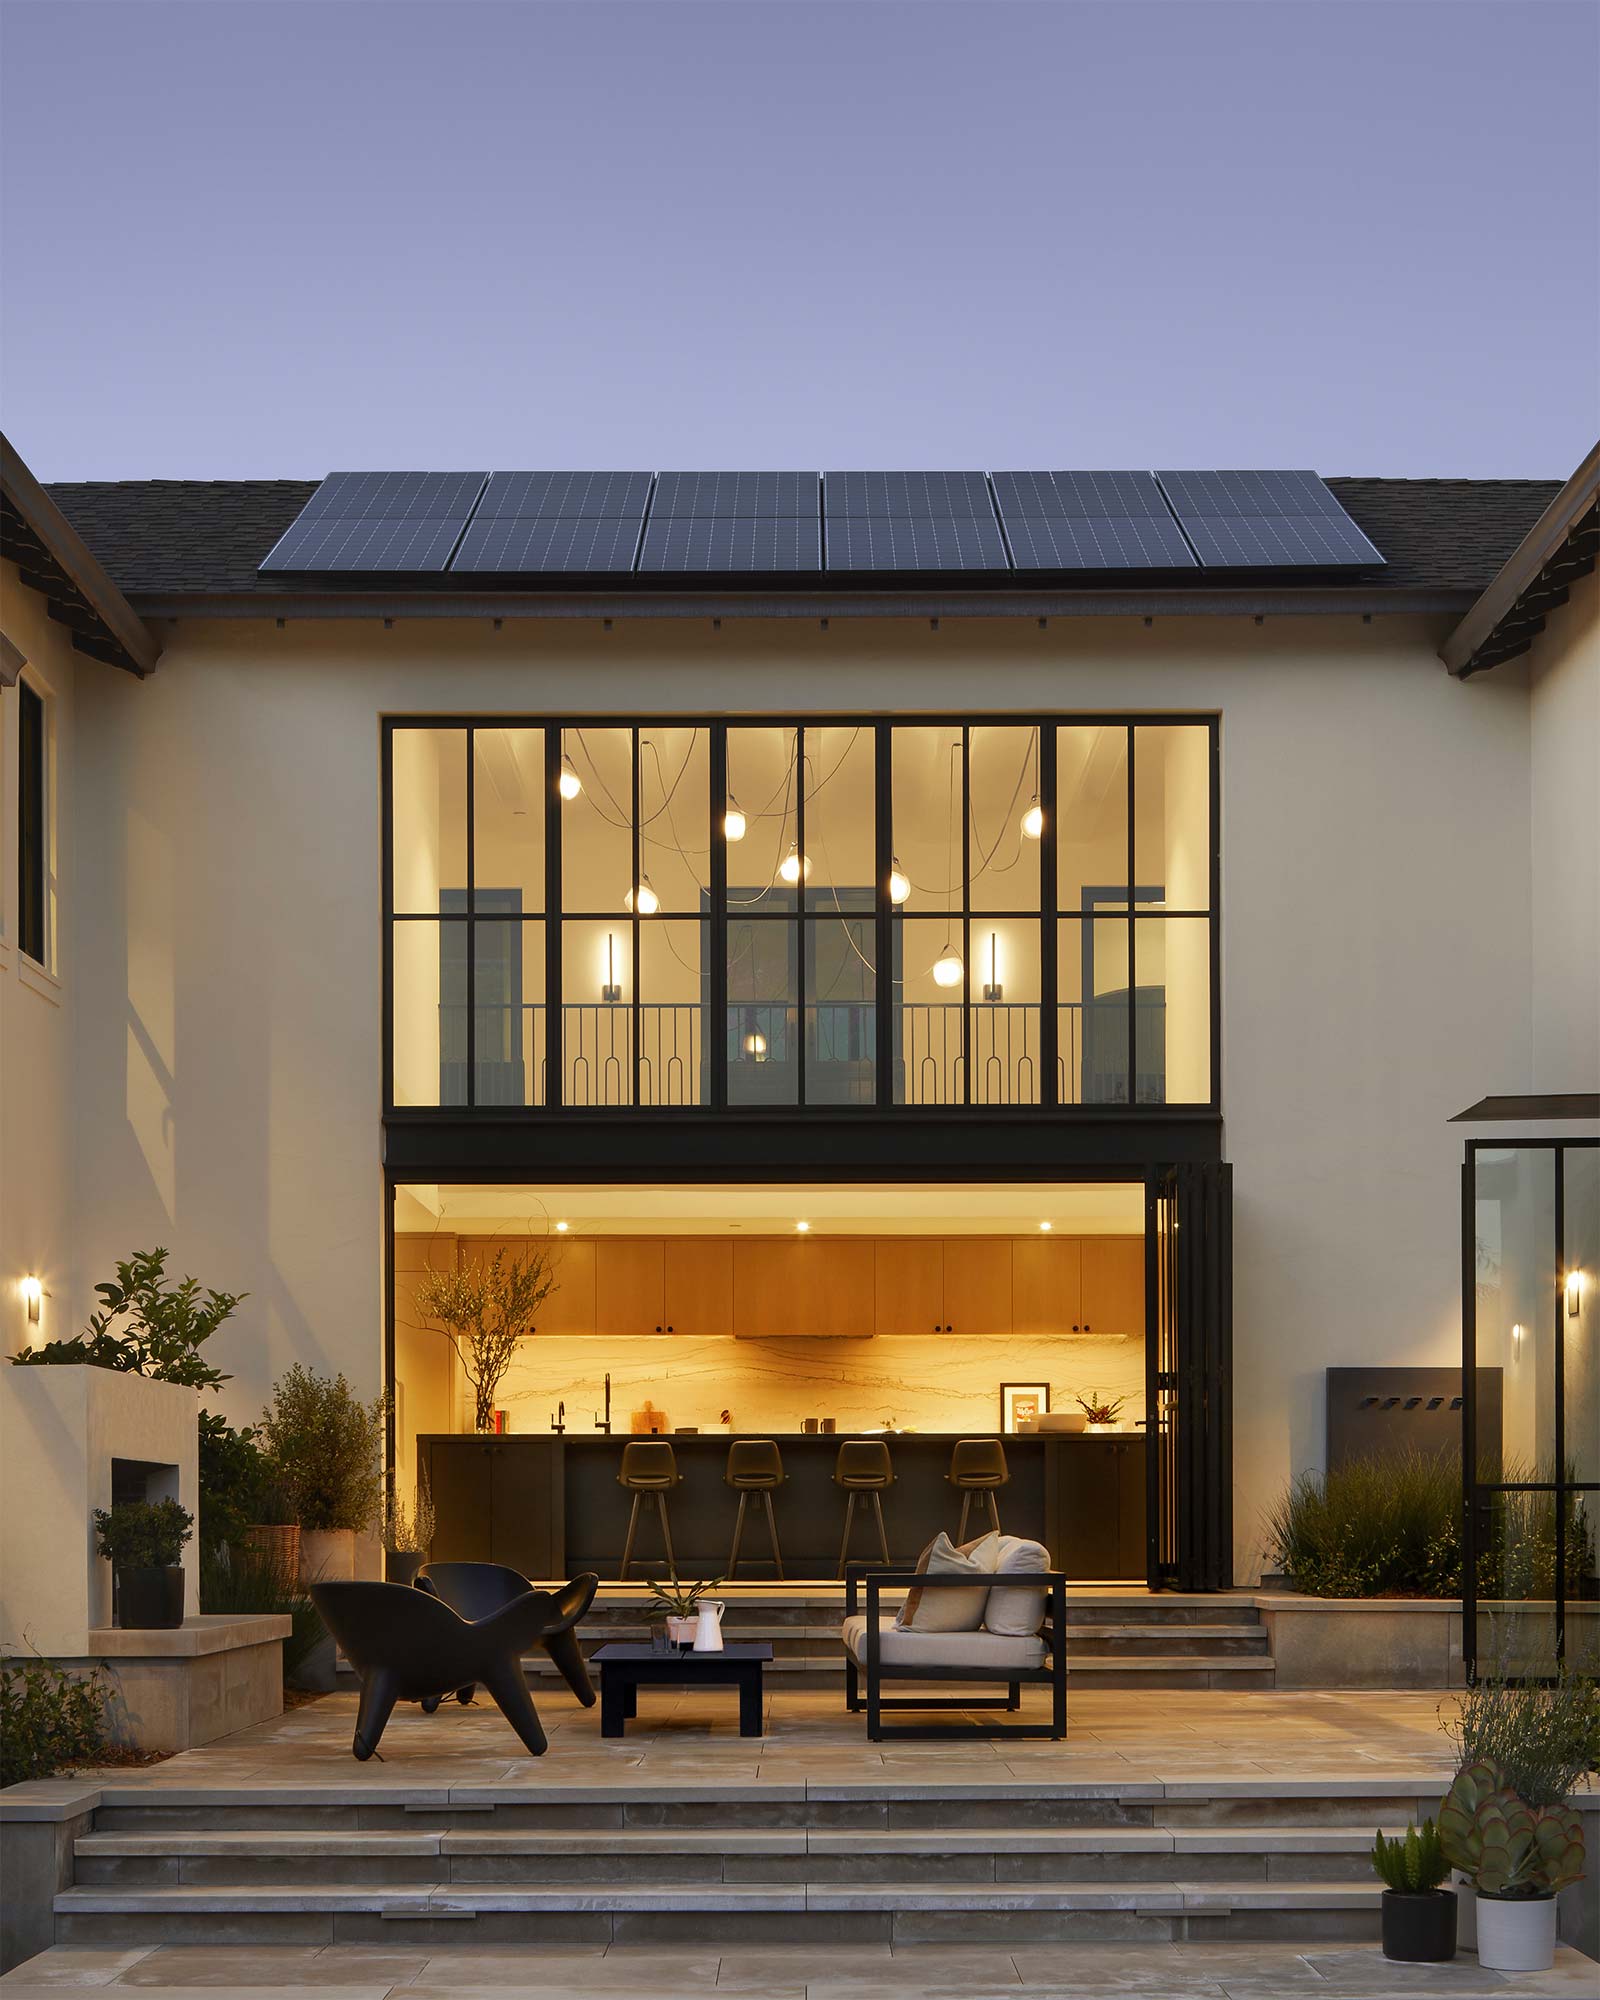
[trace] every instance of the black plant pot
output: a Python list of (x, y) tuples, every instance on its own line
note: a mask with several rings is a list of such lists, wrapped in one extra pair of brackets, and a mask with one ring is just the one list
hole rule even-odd
[(388, 1582), (407, 1585), (412, 1584), (425, 1558), (422, 1552), (387, 1550), (385, 1554), (385, 1577)]
[(1445, 1962), (1454, 1958), (1456, 1951), (1458, 1902), (1453, 1890), (1440, 1889), (1413, 1893), (1386, 1889), (1381, 1898), (1381, 1923), (1382, 1953), (1387, 1959), (1404, 1962)]
[(122, 1629), (172, 1629), (182, 1626), (184, 1613), (184, 1572), (181, 1567), (120, 1569), (115, 1572), (118, 1622)]

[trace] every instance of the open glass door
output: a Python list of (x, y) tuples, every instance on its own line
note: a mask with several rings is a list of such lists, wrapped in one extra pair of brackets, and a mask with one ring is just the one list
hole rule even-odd
[(1147, 1579), (1151, 1589), (1209, 1590), (1227, 1588), (1232, 1580), (1231, 1343), (1231, 1165), (1215, 1162), (1167, 1168), (1147, 1182), (1146, 1273), (1147, 1327)]

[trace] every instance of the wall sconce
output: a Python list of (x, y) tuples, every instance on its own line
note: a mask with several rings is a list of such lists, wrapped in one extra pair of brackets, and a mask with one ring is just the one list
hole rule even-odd
[(1584, 1279), (1584, 1274), (1581, 1268), (1574, 1268), (1567, 1273), (1565, 1284), (1568, 1317), (1576, 1317), (1580, 1314)]
[(612, 1004), (620, 1003), (622, 996), (622, 989), (615, 976), (615, 935), (608, 932), (606, 942), (606, 974), (601, 989), (601, 999), (603, 1003)]
[(1003, 1001), (1003, 986), (998, 977), (998, 960), (997, 933), (991, 931), (990, 950), (991, 961), (989, 982), (985, 984), (982, 990), (982, 997), (985, 1003), (999, 1003)]
[(1521, 1323), (1513, 1323), (1511, 1330), (1511, 1337), (1513, 1345), (1513, 1358), (1520, 1358), (1524, 1329)]
[(31, 1324), (38, 1324), (41, 1316), (41, 1302), (44, 1295), (40, 1278), (31, 1275), (23, 1278), (21, 1282), (21, 1289), (26, 1306), (27, 1318)]

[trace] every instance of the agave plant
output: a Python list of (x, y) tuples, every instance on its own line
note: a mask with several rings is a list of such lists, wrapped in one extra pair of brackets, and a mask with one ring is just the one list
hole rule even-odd
[(1468, 1875), (1482, 1894), (1507, 1901), (1550, 1896), (1582, 1878), (1585, 1859), (1582, 1826), (1578, 1815), (1564, 1805), (1529, 1806), (1507, 1785), (1502, 1767), (1482, 1760), (1459, 1771), (1439, 1813), (1439, 1833), (1445, 1860)]
[(1444, 1853), (1435, 1822), (1429, 1817), (1419, 1827), (1410, 1825), (1403, 1836), (1388, 1838), (1380, 1830), (1376, 1836), (1371, 1858), (1374, 1869), (1387, 1888), (1398, 1893), (1419, 1894), (1437, 1890), (1447, 1877), (1450, 1864)]

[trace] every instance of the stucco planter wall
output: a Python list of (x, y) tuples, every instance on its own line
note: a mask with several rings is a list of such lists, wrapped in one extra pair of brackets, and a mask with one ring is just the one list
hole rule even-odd
[(1291, 1594), (1261, 1594), (1254, 1598), (1269, 1636), (1268, 1649), (1276, 1663), (1275, 1685), (1278, 1689), (1452, 1687), (1463, 1686), (1461, 1606), (1458, 1599), (1319, 1599)]

